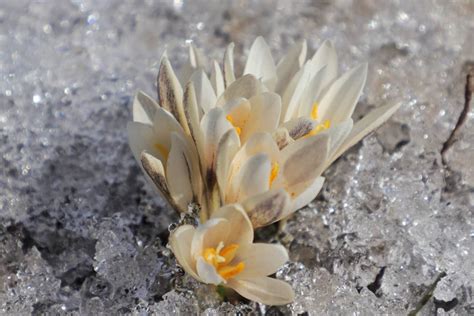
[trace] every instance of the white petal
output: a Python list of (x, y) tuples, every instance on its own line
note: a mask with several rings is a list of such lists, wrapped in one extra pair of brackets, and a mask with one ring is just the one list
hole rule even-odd
[(234, 177), (241, 169), (244, 163), (250, 159), (253, 156), (257, 154), (266, 154), (271, 161), (278, 161), (279, 151), (277, 144), (274, 141), (271, 135), (267, 133), (256, 133), (242, 146), (235, 156), (231, 164), (229, 172), (228, 181)]
[(234, 130), (229, 130), (224, 134), (219, 143), (217, 149), (216, 172), (217, 179), (221, 196), (221, 200), (224, 200), (227, 186), (227, 180), (231, 162), (235, 155), (239, 149), (240, 145), (240, 140), (237, 134)]
[(218, 285), (222, 283), (226, 283), (226, 281), (219, 275), (214, 267), (206, 262), (203, 258), (204, 257), (199, 257), (197, 261), (196, 268), (197, 266), (197, 272), (200, 278), (204, 283)]
[(194, 85), (192, 82), (188, 82), (184, 94), (184, 101), (183, 99), (184, 110), (191, 138), (193, 139), (196, 145), (197, 150), (200, 156), (202, 155), (203, 151), (203, 138), (202, 131), (200, 125), (200, 118), (202, 112), (198, 106), (197, 103)]
[(279, 95), (274, 93), (265, 92), (251, 98), (249, 101), (251, 105), (251, 115), (249, 116), (241, 135), (240, 134), (243, 143), (252, 135), (258, 132), (267, 132), (272, 133), (278, 126), (281, 110), (281, 99)]
[(238, 275), (238, 279), (248, 279), (261, 277), (270, 275), (274, 273), (289, 260), (287, 249), (281, 245), (275, 244), (255, 243), (238, 252), (235, 261), (238, 262), (243, 261), (245, 265), (245, 269)]
[(307, 187), (307, 188), (298, 195), (296, 197), (292, 202), (292, 203), (289, 214), (286, 215), (288, 215), (296, 211), (305, 206), (315, 199), (315, 198), (320, 191), (323, 185), (325, 178), (323, 177), (319, 177)]
[(217, 61), (214, 60), (212, 69), (211, 74), (211, 83), (214, 89), (216, 96), (220, 96), (224, 91), (225, 89), (224, 78), (220, 67)]
[(152, 98), (140, 90), (135, 97), (133, 104), (133, 121), (142, 123), (151, 124), (155, 113), (159, 106)]
[(205, 158), (207, 166), (214, 168), (215, 161), (215, 157), (218, 144), (222, 136), (229, 130), (233, 129), (233, 127), (230, 123), (225, 117), (225, 114), (223, 110), (219, 108), (213, 108), (204, 115), (201, 121), (201, 129), (203, 133), (203, 138), (205, 154)]
[(305, 91), (306, 86), (308, 85), (311, 78), (310, 68), (308, 63), (303, 66), (303, 67), (295, 76), (285, 92), (282, 99), (282, 117), (281, 122), (287, 121), (294, 117), (296, 117), (298, 113), (298, 107)]
[(328, 68), (324, 65), (313, 77), (310, 81), (306, 87), (298, 107), (298, 116), (310, 117), (313, 107), (315, 102), (317, 102), (321, 99), (323, 92), (329, 83), (324, 81), (327, 79)]
[(163, 57), (161, 63), (158, 78), (159, 102), (162, 107), (170, 112), (183, 127), (187, 126), (184, 113), (182, 101), (183, 93), (182, 88), (173, 70), (171, 65), (166, 57)]
[(197, 192), (194, 192), (193, 184), (198, 181), (196, 172), (197, 172), (193, 166), (196, 162), (192, 161), (186, 146), (185, 140), (181, 138), (178, 134), (174, 133), (171, 136), (172, 141), (171, 148), (166, 167), (166, 175), (169, 188), (171, 195), (176, 203), (182, 211), (186, 211), (190, 202), (197, 202)]
[(291, 200), (287, 192), (283, 189), (272, 189), (264, 193), (252, 196), (245, 200), (242, 204), (250, 219), (254, 228), (268, 225), (286, 216), (290, 213)]
[(177, 212), (181, 211), (180, 207), (177, 206), (174, 200), (171, 196), (167, 182), (164, 168), (162, 163), (159, 159), (148, 153), (144, 151), (141, 155), (141, 165), (147, 176), (150, 181), (155, 185), (158, 190), (169, 203)]
[(327, 40), (322, 43), (322, 44), (310, 61), (312, 75), (319, 71), (324, 65), (327, 69), (326, 78), (326, 84), (330, 83), (336, 79), (338, 70), (338, 63), (336, 51), (332, 42)]
[(305, 183), (314, 179), (320, 175), (323, 169), (329, 148), (329, 138), (327, 134), (319, 134), (311, 137), (298, 140), (284, 148), (281, 153), (281, 160), (283, 163), (280, 167), (280, 173), (274, 183), (275, 188), (281, 187), (277, 185), (278, 181), (284, 180), (287, 191), (293, 194), (292, 187), (302, 183)]
[(318, 114), (322, 121), (328, 119), (333, 124), (341, 122), (351, 117), (366, 81), (367, 73), (367, 64), (363, 64), (358, 66), (347, 72), (335, 81), (324, 96), (319, 104)]
[(217, 184), (216, 166), (217, 158), (217, 147), (222, 137), (225, 133), (233, 128), (232, 126), (226, 118), (224, 113), (221, 108), (211, 108), (203, 117), (201, 121), (201, 128), (203, 132), (203, 138), (204, 148), (201, 157), (204, 161), (203, 176), (208, 194), (208, 200), (207, 211), (210, 215), (220, 204), (220, 199), (219, 188)]
[(284, 57), (280, 61), (277, 66), (277, 83), (275, 87), (275, 92), (282, 94), (284, 89), (291, 79), (301, 67), (303, 65), (306, 58), (307, 50), (307, 44), (305, 39), (296, 43)]
[(259, 277), (261, 278), (241, 279), (230, 279), (228, 282), (228, 286), (232, 288), (247, 299), (269, 305), (283, 305), (291, 303), (294, 299), (294, 292), (290, 285), (283, 281), (267, 277)]
[(248, 159), (242, 166), (239, 172), (238, 171), (231, 181), (230, 185), (231, 185), (230, 189), (227, 193), (225, 202), (228, 203), (242, 201), (248, 197), (257, 194), (262, 193), (268, 190), (270, 184), (269, 179), (271, 168), (271, 162), (266, 154), (258, 154)]
[(192, 74), (198, 69), (205, 69), (206, 59), (204, 55), (201, 50), (195, 47), (192, 43), (189, 47), (189, 58), (187, 64), (184, 65), (180, 74), (180, 81), (183, 86), (188, 82)]
[(225, 112), (226, 116), (230, 115), (233, 125), (241, 128), (245, 125), (249, 118), (251, 107), (250, 103), (247, 99), (243, 98), (237, 98), (231, 100), (222, 106), (222, 110)]
[(212, 85), (204, 71), (201, 68), (192, 75), (190, 80), (193, 82), (195, 90), (197, 103), (200, 108), (205, 112), (206, 112), (211, 108), (215, 106), (216, 102), (216, 95), (212, 86)]
[(363, 118), (357, 122), (355, 124), (345, 141), (336, 151), (328, 162), (326, 166), (327, 167), (348, 149), (354, 145), (358, 142), (368, 134), (389, 119), (392, 114), (400, 107), (401, 103), (394, 102), (377, 108), (373, 110)]
[(145, 150), (151, 153), (162, 161), (166, 161), (166, 157), (159, 151), (154, 144), (164, 140), (158, 138), (154, 131), (152, 126), (147, 124), (136, 122), (128, 122), (127, 126), (128, 138), (128, 142), (131, 149), (136, 160), (140, 162), (141, 153)]
[(251, 47), (244, 71), (244, 75), (247, 74), (251, 74), (262, 81), (268, 88), (273, 89), (276, 82), (276, 69), (274, 61), (272, 55), (268, 46), (263, 37), (259, 36), (255, 40)]
[(329, 148), (328, 157), (331, 157), (338, 149), (342, 145), (349, 135), (353, 127), (353, 122), (351, 118), (346, 120), (324, 131), (324, 132), (329, 134), (330, 138), (330, 143)]
[(235, 80), (234, 63), (233, 51), (234, 47), (234, 43), (230, 43), (227, 47), (227, 48), (224, 55), (224, 74), (225, 86), (226, 88), (230, 86)]
[(221, 106), (234, 99), (241, 98), (249, 99), (253, 96), (262, 93), (262, 87), (261, 83), (257, 80), (255, 76), (248, 74), (241, 77), (228, 86), (224, 92), (219, 98), (217, 102), (217, 106)]
[(175, 132), (179, 134), (184, 137), (184, 131), (182, 127), (174, 117), (167, 111), (162, 108), (156, 110), (154, 119), (153, 120), (153, 127), (156, 137), (156, 143), (160, 144), (164, 149), (169, 150), (171, 142), (171, 136), (170, 138), (171, 133)]
[(195, 232), (195, 228), (190, 225), (184, 225), (177, 228), (177, 229), (170, 233), (169, 244), (175, 256), (179, 263), (187, 273), (191, 275), (194, 279), (200, 280), (200, 279), (196, 272), (195, 268), (196, 264), (194, 260), (191, 255), (191, 243)]
[(253, 242), (254, 234), (253, 228), (251, 223), (244, 209), (240, 205), (236, 204), (229, 204), (219, 209), (213, 214), (212, 218), (214, 219), (221, 218), (226, 220), (229, 224), (230, 230), (228, 234), (227, 239), (223, 240), (226, 245), (234, 243), (239, 245), (243, 247), (247, 247)]

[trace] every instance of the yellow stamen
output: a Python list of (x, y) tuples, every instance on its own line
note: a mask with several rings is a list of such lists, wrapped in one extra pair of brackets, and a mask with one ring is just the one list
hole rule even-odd
[(232, 266), (225, 266), (221, 268), (218, 269), (218, 274), (219, 272), (220, 276), (226, 280), (227, 280), (234, 277), (242, 272), (245, 268), (245, 264), (244, 262), (240, 262), (236, 265)]
[(230, 278), (234, 277), (240, 273), (244, 270), (245, 266), (244, 262), (240, 262), (235, 265), (229, 265), (235, 257), (237, 251), (240, 245), (236, 244), (231, 244), (225, 247), (222, 241), (216, 248), (208, 248), (204, 249), (202, 256), (207, 263), (212, 265), (222, 277), (226, 280)]
[(240, 136), (240, 135), (242, 131), (240, 127), (236, 126), (236, 124), (235, 124), (233, 119), (231, 115), (227, 115), (226, 118), (234, 127), (238, 135)]
[(312, 108), (311, 113), (311, 117), (314, 121), (315, 120), (318, 118), (318, 103), (316, 102), (314, 102)]
[(273, 182), (276, 178), (279, 172), (279, 164), (276, 162), (272, 162), (270, 175), (269, 178), (269, 186), (271, 186)]
[(169, 152), (163, 145), (159, 143), (155, 143), (154, 146), (159, 152), (163, 157), (166, 161), (168, 158)]
[(220, 251), (220, 255), (225, 258), (225, 262), (230, 262), (235, 256), (236, 252), (239, 247), (239, 245), (235, 244), (229, 244), (231, 245), (227, 246)]
[(323, 123), (319, 124), (311, 131), (309, 133), (304, 136), (306, 137), (313, 136), (329, 128), (330, 128), (331, 122), (330, 124), (330, 120), (325, 120)]

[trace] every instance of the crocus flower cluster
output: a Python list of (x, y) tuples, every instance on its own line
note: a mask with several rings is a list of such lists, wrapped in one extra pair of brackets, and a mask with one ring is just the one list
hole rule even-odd
[(307, 46), (305, 41), (298, 42), (276, 65), (266, 41), (259, 36), (252, 45), (242, 75), (237, 75), (234, 70), (233, 53), (234, 44), (230, 44), (225, 51), (222, 67), (217, 61), (212, 61), (210, 76), (205, 72), (207, 64), (203, 54), (194, 46), (190, 46), (188, 62), (177, 76), (166, 55), (162, 57), (157, 83), (158, 95), (157, 101), (142, 92), (137, 93), (133, 106), (133, 121), (128, 126), (130, 147), (147, 175), (171, 206), (180, 212), (186, 212), (192, 203), (200, 206), (200, 226), (196, 228), (185, 225), (170, 234), (170, 244), (179, 262), (188, 273), (200, 281), (211, 284), (225, 284), (247, 298), (268, 304), (286, 304), (292, 300), (293, 293), (289, 287), (267, 277), (287, 260), (286, 250), (280, 246), (253, 244), (253, 229), (281, 220), (312, 201), (321, 189), (324, 181), (322, 174), (340, 155), (389, 118), (399, 106), (395, 103), (379, 107), (354, 124), (351, 117), (366, 81), (367, 65), (362, 64), (338, 76), (337, 54), (331, 42), (325, 41), (312, 57), (307, 59)]

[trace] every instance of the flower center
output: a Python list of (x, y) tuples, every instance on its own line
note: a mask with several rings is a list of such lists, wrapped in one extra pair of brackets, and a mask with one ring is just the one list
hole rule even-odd
[(303, 137), (306, 137), (313, 136), (329, 128), (330, 128), (331, 124), (330, 120), (325, 120), (325, 121), (320, 124), (319, 124), (312, 130)]
[(276, 162), (272, 162), (271, 166), (271, 170), (269, 178), (269, 186), (271, 187), (272, 184), (276, 178), (279, 172), (279, 164)]
[(234, 258), (239, 247), (239, 245), (235, 244), (231, 244), (225, 247), (222, 240), (216, 248), (208, 248), (204, 249), (203, 256), (204, 259), (207, 263), (212, 265), (223, 279), (227, 280), (234, 277), (240, 273), (244, 270), (245, 266), (244, 262), (240, 262), (234, 265), (229, 264)]
[(165, 160), (169, 159), (168, 158), (169, 152), (164, 146), (159, 143), (155, 143), (154, 145), (155, 149), (157, 149), (161, 155), (162, 155)]
[(240, 136), (241, 132), (241, 128), (236, 125), (234, 121), (234, 120), (231, 115), (227, 115), (226, 118), (234, 127), (234, 128), (239, 136)]

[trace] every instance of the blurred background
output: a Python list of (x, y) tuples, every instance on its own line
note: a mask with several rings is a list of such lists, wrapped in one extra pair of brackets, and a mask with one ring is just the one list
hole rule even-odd
[[(105, 315), (118, 314), (155, 315), (201, 313), (212, 316), (224, 313), (285, 314), (379, 314), (466, 315), (474, 313), (474, 225), (473, 111), (466, 108), (465, 95), (466, 75), (474, 69), (474, 1), (377, 1), (373, 0), (299, 1), (211, 1), (1, 0), (0, 11), (0, 315)], [(131, 102), (138, 89), (156, 96), (155, 82), (161, 54), (166, 50), (175, 69), (187, 59), (187, 45), (194, 42), (210, 58), (221, 62), (226, 44), (234, 41), (237, 69), (241, 69), (255, 36), (264, 35), (277, 61), (294, 42), (306, 37), (311, 54), (324, 39), (331, 39), (337, 48), (341, 72), (361, 62), (369, 62), (368, 81), (355, 115), (359, 117), (388, 100), (400, 100), (404, 104), (390, 121), (344, 156), (326, 172), (327, 182), (319, 197), (289, 222), (291, 261), (276, 276), (292, 283), (298, 296), (294, 304), (276, 308), (248, 302), (223, 303), (213, 291), (183, 275), (166, 247), (168, 225), (178, 219), (146, 182), (128, 147), (125, 124), (131, 120)], [(456, 142), (441, 156), (441, 149), (457, 124)], [(456, 124), (464, 108), (466, 121)]]

